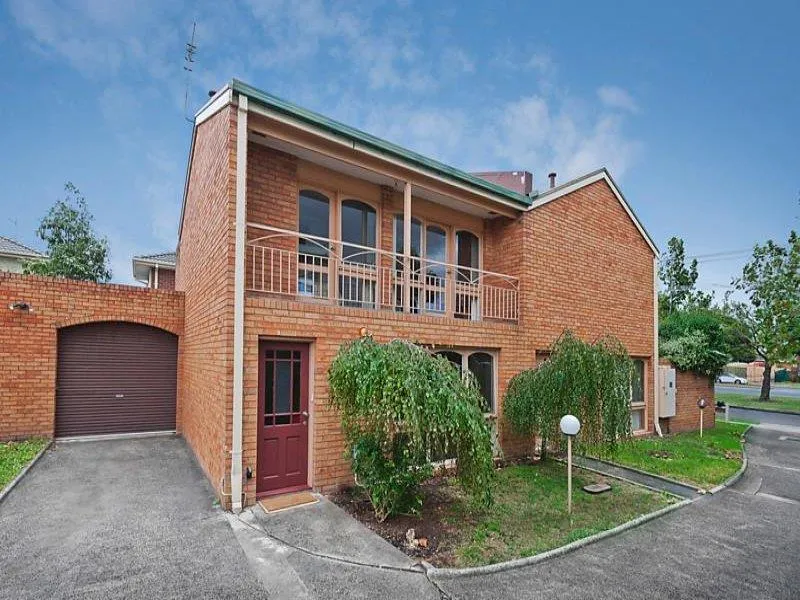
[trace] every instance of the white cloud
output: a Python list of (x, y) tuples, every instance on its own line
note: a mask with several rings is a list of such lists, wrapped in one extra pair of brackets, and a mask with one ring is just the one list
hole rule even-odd
[(603, 85), (597, 91), (598, 98), (605, 106), (614, 109), (619, 109), (633, 113), (638, 112), (639, 108), (637, 103), (627, 91), (617, 86), (609, 85)]

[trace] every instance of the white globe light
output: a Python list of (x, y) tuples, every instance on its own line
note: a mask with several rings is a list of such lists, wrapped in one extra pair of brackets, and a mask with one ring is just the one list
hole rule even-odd
[(580, 430), (581, 425), (579, 420), (575, 416), (571, 415), (566, 415), (561, 418), (560, 423), (560, 428), (563, 434), (570, 436), (576, 436)]

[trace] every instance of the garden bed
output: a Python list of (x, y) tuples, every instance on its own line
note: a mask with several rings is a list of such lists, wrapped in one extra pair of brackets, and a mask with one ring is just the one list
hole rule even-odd
[(10, 483), (47, 444), (47, 440), (39, 438), (33, 438), (28, 440), (4, 443), (0, 444), (0, 492), (4, 489), (6, 485)]
[(728, 423), (718, 420), (715, 427), (705, 430), (701, 439), (698, 431), (655, 437), (637, 438), (621, 443), (612, 451), (604, 451), (591, 447), (583, 447), (581, 452), (590, 457), (609, 460), (618, 464), (676, 480), (699, 488), (709, 488), (723, 483), (737, 472), (741, 467), (743, 456), (741, 438), (748, 425), (736, 423)]
[[(578, 469), (573, 473), (573, 513), (571, 519), (566, 510), (567, 479), (565, 465), (554, 461), (545, 461), (540, 463), (513, 465), (498, 470), (494, 505), (487, 509), (476, 508), (447, 478), (432, 479), (423, 486), (424, 502), (421, 514), (392, 517), (381, 523), (377, 521), (368, 500), (360, 489), (352, 489), (332, 497), (333, 501), (372, 530), (411, 556), (425, 560), (437, 566), (465, 567), (494, 563), (537, 554), (614, 527), (641, 515), (657, 510), (675, 502), (675, 498)], [(594, 496), (581, 491), (583, 484), (607, 482), (612, 488), (610, 492)], [(408, 544), (407, 531), (414, 528), (414, 543)]]

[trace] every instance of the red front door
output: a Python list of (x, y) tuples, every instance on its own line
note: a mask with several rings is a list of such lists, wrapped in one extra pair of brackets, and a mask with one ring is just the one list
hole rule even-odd
[(263, 341), (259, 346), (259, 427), (256, 495), (264, 495), (308, 487), (308, 346), (304, 344), (278, 343)]

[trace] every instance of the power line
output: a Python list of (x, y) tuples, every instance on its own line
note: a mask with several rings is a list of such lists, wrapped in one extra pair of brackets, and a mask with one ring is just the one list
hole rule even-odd
[(184, 110), (184, 116), (187, 122), (193, 123), (193, 119), (189, 118), (190, 91), (191, 85), (191, 75), (193, 71), (193, 66), (195, 61), (194, 57), (197, 52), (197, 46), (195, 42), (196, 24), (194, 20), (191, 38), (185, 45), (184, 65), (183, 68), (186, 73), (185, 95)]

